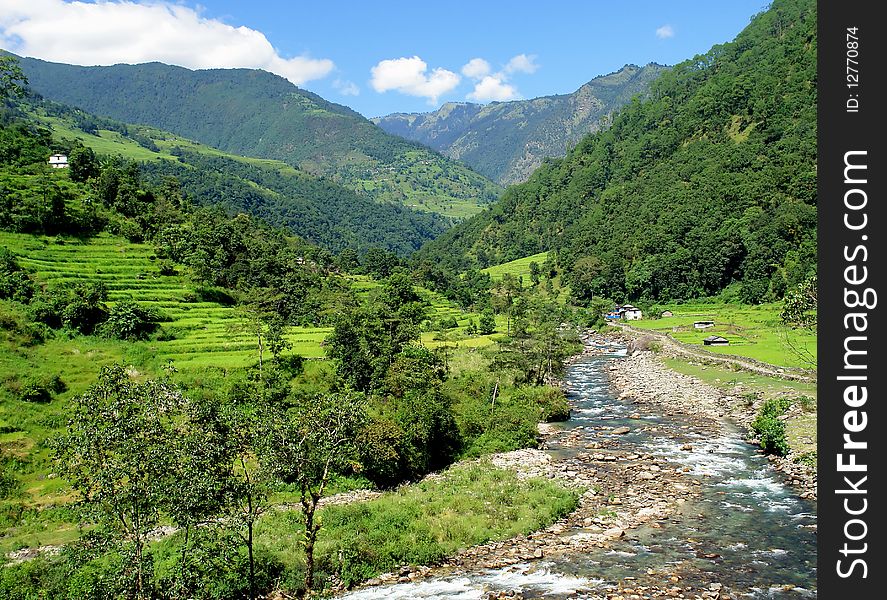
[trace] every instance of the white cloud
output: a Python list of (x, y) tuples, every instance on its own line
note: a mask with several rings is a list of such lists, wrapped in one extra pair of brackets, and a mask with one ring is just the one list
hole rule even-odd
[(674, 30), (672, 26), (667, 24), (656, 29), (656, 36), (661, 39), (665, 39), (673, 37), (675, 34)]
[(484, 76), (475, 86), (474, 90), (466, 98), (480, 102), (491, 101), (506, 101), (521, 98), (515, 87), (507, 83), (500, 77), (496, 75)]
[(451, 91), (459, 84), (460, 78), (456, 73), (442, 68), (434, 68), (429, 75), (427, 65), (418, 55), (408, 58), (404, 57), (395, 59), (382, 60), (371, 69), (372, 78), (370, 83), (375, 90), (380, 93), (390, 90), (395, 90), (405, 94), (427, 98), (430, 104), (436, 104), (438, 97)]
[(157, 61), (192, 68), (259, 68), (281, 75), (297, 85), (327, 76), (335, 66), (332, 60), (312, 58), (306, 55), (289, 58), (281, 57), (262, 32), (245, 27), (235, 27), (214, 19), (205, 18), (191, 8), (161, 0), (141, 3), (129, 0), (92, 3), (57, 0), (2, 0), (3, 8), (0, 12), (0, 46), (15, 53), (51, 61), (87, 65), (102, 65)]
[(335, 89), (338, 90), (341, 95), (346, 96), (358, 96), (360, 93), (360, 89), (354, 82), (346, 80), (336, 79), (332, 84)]
[(467, 77), (474, 79), (480, 79), (489, 74), (491, 70), (490, 63), (481, 58), (473, 58), (461, 68), (461, 73)]
[(521, 72), (529, 74), (533, 73), (539, 68), (535, 61), (536, 56), (534, 55), (519, 54), (511, 58), (504, 68), (505, 73), (509, 73)]

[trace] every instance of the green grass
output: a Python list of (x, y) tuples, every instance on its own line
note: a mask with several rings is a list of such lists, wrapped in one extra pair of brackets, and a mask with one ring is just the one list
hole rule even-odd
[[(677, 340), (717, 353), (739, 355), (782, 367), (815, 368), (816, 346), (816, 334), (802, 330), (793, 330), (782, 326), (779, 316), (781, 305), (777, 303), (758, 305), (712, 304), (684, 304), (655, 307), (656, 315), (667, 309), (673, 311), (673, 316), (656, 319), (646, 319), (630, 322), (633, 327), (668, 333)], [(712, 335), (722, 336), (731, 342), (726, 346), (703, 346), (703, 339)], [(715, 326), (699, 330), (693, 328), (694, 321), (714, 320)], [(807, 358), (809, 354), (812, 364)]]
[(541, 267), (546, 260), (547, 256), (547, 252), (543, 252), (481, 270), (489, 275), (494, 282), (501, 280), (506, 273), (518, 278), (522, 276), (525, 286), (530, 286), (530, 262), (536, 262)]
[[(513, 472), (492, 467), (488, 462), (456, 465), (438, 477), (401, 488), (368, 502), (325, 508), (322, 513), (323, 528), (319, 536), (317, 552), (320, 565), (341, 566), (343, 579), (348, 583), (357, 582), (393, 569), (402, 564), (430, 564), (467, 547), (493, 540), (500, 540), (537, 530), (568, 514), (577, 506), (577, 495), (556, 482), (543, 479), (519, 480)], [(302, 571), (303, 553), (299, 542), (302, 525), (300, 512), (271, 514), (259, 522), (257, 542), (267, 548), (292, 571)]]

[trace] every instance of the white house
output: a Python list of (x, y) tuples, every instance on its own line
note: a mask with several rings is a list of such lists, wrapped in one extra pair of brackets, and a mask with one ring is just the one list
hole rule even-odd
[(714, 326), (714, 322), (712, 321), (696, 321), (698, 322), (694, 322), (694, 328), (697, 329), (705, 329)]
[(632, 305), (627, 304), (620, 307), (622, 312), (622, 318), (625, 320), (638, 320), (642, 319), (642, 310)]
[(61, 154), (53, 154), (49, 159), (48, 164), (53, 168), (68, 168), (69, 166), (68, 159), (67, 155)]

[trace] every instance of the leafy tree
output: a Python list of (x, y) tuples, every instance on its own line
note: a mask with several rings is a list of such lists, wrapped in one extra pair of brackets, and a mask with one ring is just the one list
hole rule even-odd
[(103, 367), (96, 384), (75, 400), (67, 432), (57, 441), (56, 451), (63, 473), (88, 506), (94, 509), (104, 527), (114, 532), (133, 549), (133, 567), (135, 571), (135, 598), (150, 598), (149, 562), (145, 552), (148, 533), (158, 522), (161, 510), (170, 492), (175, 490), (173, 473), (176, 460), (171, 450), (178, 435), (176, 418), (183, 399), (180, 393), (168, 383), (153, 381), (138, 383), (133, 381), (122, 366)]
[(159, 316), (155, 311), (143, 308), (133, 301), (124, 300), (115, 304), (108, 312), (107, 318), (98, 329), (106, 336), (117, 339), (131, 340), (144, 339), (150, 334), (157, 330)]
[(14, 56), (8, 55), (2, 55), (0, 58), (0, 102), (10, 98), (23, 98), (26, 94), (25, 87), (28, 83), (28, 79), (21, 68), (19, 62)]
[(304, 520), (304, 531), (303, 542), (306, 559), (306, 567), (303, 596), (311, 595), (314, 587), (314, 550), (321, 523), (316, 517), (317, 508), (332, 474), (352, 467), (359, 453), (355, 443), (359, 431), (364, 426), (366, 419), (365, 399), (362, 395), (348, 393), (320, 395), (284, 415), (279, 416), (272, 430), (269, 454), (270, 469), (281, 481), (298, 485)]
[(481, 335), (489, 335), (495, 332), (496, 324), (494, 315), (492, 310), (486, 310), (481, 316), (478, 323), (478, 330)]
[(72, 180), (79, 182), (84, 182), (91, 178), (97, 178), (100, 174), (100, 165), (95, 153), (91, 148), (84, 146), (78, 146), (69, 154), (69, 173)]

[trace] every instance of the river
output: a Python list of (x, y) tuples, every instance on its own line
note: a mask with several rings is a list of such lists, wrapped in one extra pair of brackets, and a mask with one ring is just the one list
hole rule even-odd
[[(798, 498), (764, 457), (743, 441), (740, 431), (728, 423), (720, 422), (718, 435), (692, 428), (678, 415), (645, 414), (639, 421), (635, 405), (615, 398), (606, 374), (609, 361), (620, 360), (617, 356), (585, 356), (568, 367), (563, 384), (573, 407), (572, 417), (546, 445), (555, 460), (583, 469), (582, 450), (600, 447), (601, 434), (623, 426), (631, 430), (618, 438), (619, 451), (652, 457), (693, 484), (668, 515), (631, 528), (603, 548), (589, 548), (581, 552), (553, 553), (540, 560), (521, 562), (497, 569), (465, 568), (420, 581), (362, 589), (343, 596), (352, 600), (399, 599), (446, 599), (475, 600), (516, 594), (524, 598), (719, 598), (816, 598), (816, 504)], [(559, 535), (573, 539), (591, 535), (586, 523), (573, 524)], [(670, 484), (672, 489), (685, 489), (681, 484)]]

